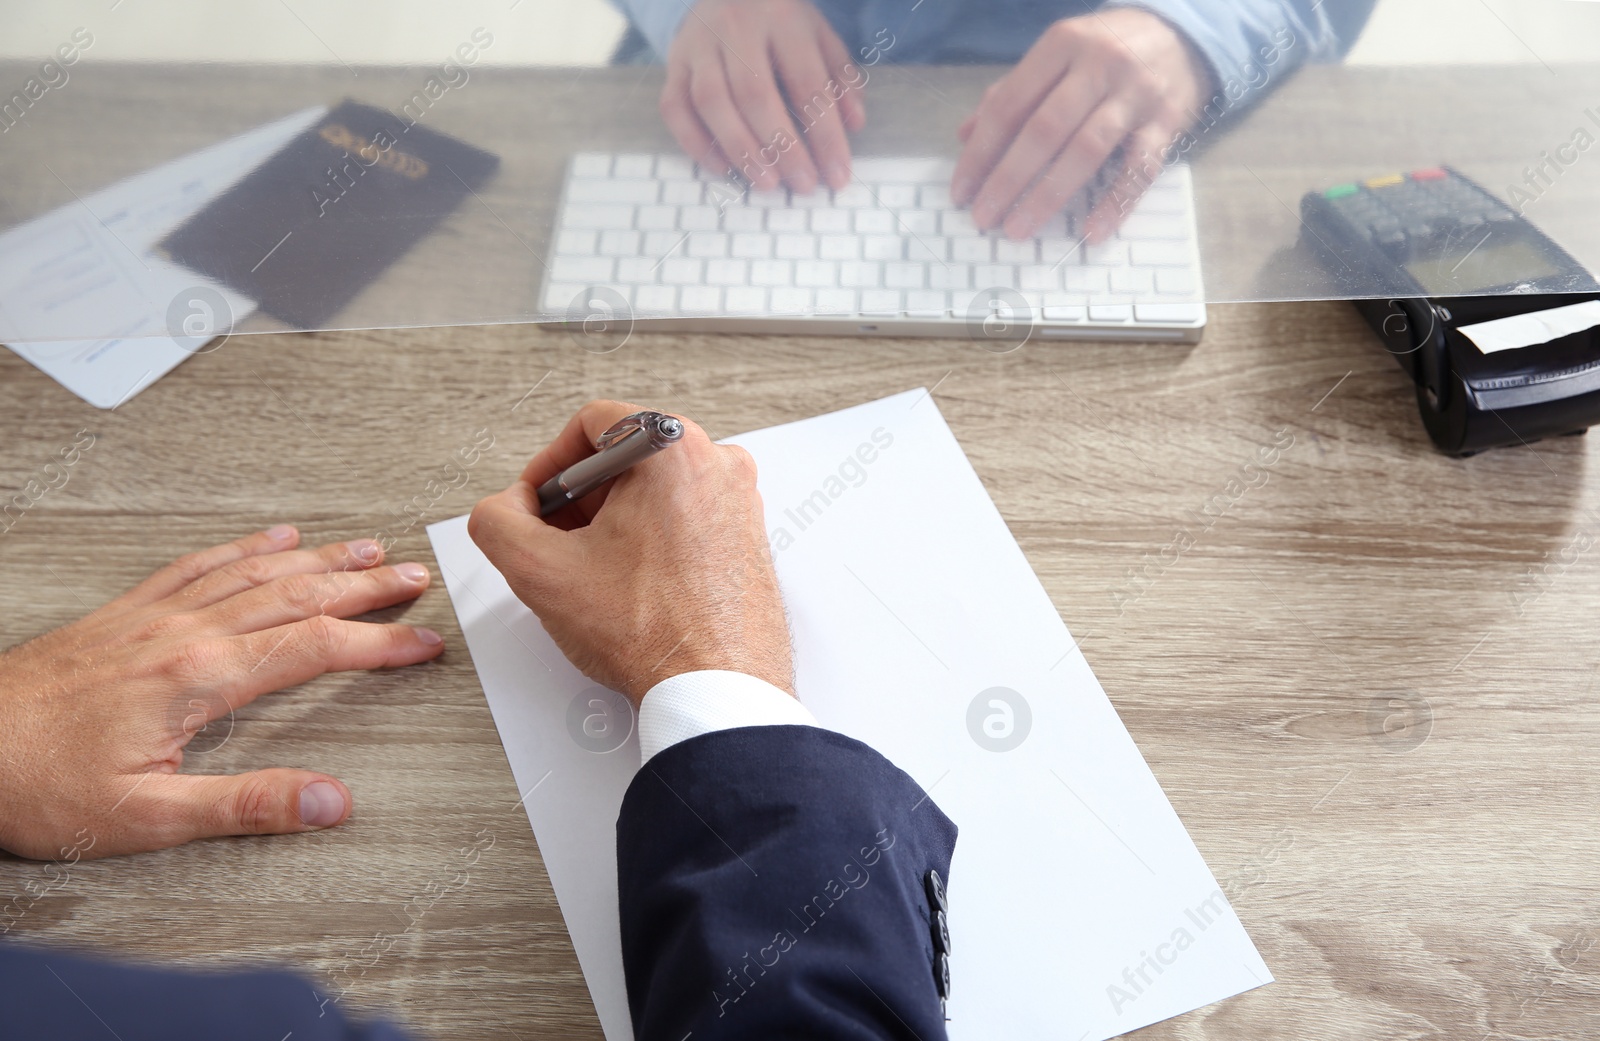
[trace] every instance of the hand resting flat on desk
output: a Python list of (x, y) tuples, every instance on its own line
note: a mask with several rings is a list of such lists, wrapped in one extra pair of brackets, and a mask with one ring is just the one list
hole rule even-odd
[[(741, 448), (715, 445), (692, 423), (684, 440), (547, 521), (539, 519), (534, 488), (593, 449), (593, 437), (635, 407), (603, 401), (586, 406), (510, 488), (478, 504), (472, 534), (578, 667), (639, 705), (646, 762), (630, 786), (617, 823), (619, 900), (630, 1012), (638, 1041), (796, 1036), (851, 1039), (942, 1038), (949, 979), (945, 891), (956, 828), (911, 778), (863, 743), (814, 726), (792, 695), (792, 653), (750, 458)], [(88, 856), (160, 848), (196, 837), (331, 826), (349, 814), (349, 793), (332, 777), (285, 769), (227, 778), (177, 774), (184, 744), (199, 725), (265, 692), (333, 670), (414, 664), (439, 654), (440, 638), (425, 629), (351, 621), (347, 617), (416, 597), (428, 584), (421, 566), (383, 567), (376, 543), (352, 543), (298, 552), (294, 529), (279, 528), (185, 558), (83, 620), (0, 655), (1, 846), (23, 855), (51, 858), (88, 830)], [(223, 977), (134, 969), (20, 946), (0, 941), (0, 1037), (99, 1038), (111, 1021), (122, 1041), (267, 1035), (342, 1041), (397, 1039), (391, 1026), (351, 1024), (302, 983), (277, 972)]]

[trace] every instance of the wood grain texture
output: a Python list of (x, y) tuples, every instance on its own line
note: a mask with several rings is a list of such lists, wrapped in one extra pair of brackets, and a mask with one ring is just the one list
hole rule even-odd
[[(437, 502), (426, 519), (452, 517), (507, 480), (583, 400), (605, 394), (678, 410), (722, 436), (928, 385), (938, 404), (1280, 982), (1144, 1032), (1151, 1038), (1592, 1037), (1600, 988), (1600, 882), (1595, 872), (1597, 602), (1590, 542), (1600, 501), (1584, 437), (1453, 461), (1435, 454), (1422, 433), (1406, 381), (1346, 304), (1220, 306), (1197, 348), (1048, 343), (997, 356), (967, 343), (636, 335), (614, 354), (590, 355), (565, 334), (525, 327), (245, 336), (192, 361), (113, 414), (90, 410), (11, 356), (0, 357), (1, 487), (16, 487), (81, 427), (99, 438), (71, 479), (0, 539), (0, 641), (9, 644), (77, 616), (179, 552), (285, 519), (320, 541), (376, 533), (478, 429), (497, 438), (466, 487)], [(390, 1009), (427, 1036), (510, 1037), (596, 1036), (592, 1011), (483, 698), (442, 587), (403, 613), (446, 634), (451, 649), (440, 662), (395, 673), (328, 677), (245, 708), (223, 746), (193, 758), (200, 771), (303, 763), (343, 777), (358, 803), (347, 827), (299, 838), (208, 841), (164, 853), (83, 865), (13, 930), (23, 938), (191, 963), (289, 961), (355, 1006)], [(408, 921), (486, 834), (494, 840), (458, 887)], [(419, 526), (402, 535), (392, 559), (433, 560)], [(2, 862), (0, 894), (20, 892), (39, 865)], [(1264, 481), (1241, 468), (1292, 437)], [(1163, 553), (1182, 529), (1195, 538), (1181, 554)]]
[[(1054, 343), (993, 355), (967, 342), (637, 335), (613, 354), (590, 354), (566, 334), (519, 326), (238, 336), (112, 413), (95, 411), (0, 351), (0, 490), (18, 488), (81, 428), (98, 440), (71, 478), (0, 538), (0, 646), (78, 617), (177, 554), (286, 519), (316, 542), (397, 530), (396, 515), (479, 429), (497, 438), (465, 487), (432, 504), (427, 521), (453, 516), (507, 481), (585, 399), (613, 396), (682, 412), (720, 437), (927, 386), (1279, 981), (1141, 1033), (1169, 1039), (1586, 1038), (1600, 1033), (1600, 846), (1592, 809), (1600, 797), (1596, 539), (1600, 491), (1585, 437), (1454, 461), (1435, 454), (1418, 422), (1408, 383), (1346, 304), (1216, 305), (1204, 342), (1193, 348)], [(347, 826), (310, 837), (206, 841), (164, 853), (81, 865), (11, 931), (20, 938), (190, 964), (292, 962), (351, 1007), (387, 1010), (431, 1038), (599, 1037), (597, 1024), (489, 714), (442, 587), (401, 614), (447, 635), (441, 661), (395, 673), (327, 677), (242, 709), (224, 744), (191, 760), (206, 772), (298, 764), (334, 772), (352, 787), (358, 808)], [(534, 279), (559, 158), (571, 147), (640, 143), (592, 114), (652, 96), (646, 72), (583, 80), (587, 108), (554, 109), (536, 141), (481, 102), (440, 110), (438, 127), (512, 152), (481, 213), (466, 212), (405, 258), (345, 316), (360, 325), (408, 293), (465, 294), (462, 311)], [(66, 183), (95, 185), (343, 88), (337, 81), (256, 69), (252, 109), (197, 71), (174, 70), (196, 118), (151, 120), (164, 134), (57, 171)], [(23, 140), (46, 156), (68, 119), (117, 130), (166, 96), (151, 75), (94, 81), (88, 67)], [(472, 244), (512, 228), (534, 244), (521, 263), (487, 271)], [(55, 182), (14, 178), (6, 187), (17, 220), (68, 197)], [(1285, 234), (1260, 206), (1218, 215), (1217, 235)], [(943, 134), (981, 84), (946, 84), (928, 117)], [(0, 859), (0, 900), (41, 877), (40, 865)], [(420, 524), (403, 533), (390, 559), (434, 563)], [(410, 80), (362, 70), (362, 97), (379, 102)], [(888, 152), (917, 138), (904, 124), (879, 120), (872, 131)], [(1293, 183), (1296, 156), (1285, 152), (1263, 181)], [(464, 853), (486, 835), (494, 838), (457, 889)], [(28, 175), (35, 152), (11, 150), (2, 162)], [(514, 89), (485, 74), (474, 99)], [(1247, 469), (1273, 443), (1285, 445), (1268, 468)]]

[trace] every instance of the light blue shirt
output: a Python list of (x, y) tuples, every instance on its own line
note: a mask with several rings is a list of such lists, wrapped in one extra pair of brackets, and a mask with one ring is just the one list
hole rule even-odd
[[(1103, 8), (1132, 6), (1155, 13), (1184, 33), (1208, 62), (1226, 104), (1215, 107), (1231, 111), (1242, 108), (1282, 80), (1289, 70), (1307, 62), (1335, 60), (1350, 48), (1376, 0), (1110, 0), (1104, 3), (1062, 0), (813, 0), (858, 61), (870, 65), (881, 61), (906, 64), (1015, 63), (1053, 21)], [(615, 0), (662, 60), (690, 8), (689, 0)]]

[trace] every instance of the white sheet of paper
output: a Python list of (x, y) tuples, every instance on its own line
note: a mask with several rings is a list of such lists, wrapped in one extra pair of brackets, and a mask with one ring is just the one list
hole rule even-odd
[[(327, 110), (312, 107), (138, 174), (0, 234), (0, 337), (18, 354), (95, 407), (112, 408), (134, 396), (194, 353), (199, 343), (151, 333), (168, 328), (175, 301), (179, 323), (187, 318), (197, 323), (189, 328), (222, 335), (256, 308), (255, 302), (221, 285), (150, 254), (158, 241), (286, 144)], [(85, 327), (104, 331), (90, 339), (59, 339)]]
[(1600, 325), (1600, 300), (1590, 300), (1566, 306), (1526, 313), (1458, 327), (1458, 331), (1470, 340), (1485, 354), (1537, 345), (1592, 328)]
[[(950, 1037), (1099, 1041), (1269, 982), (1272, 978), (931, 399), (914, 391), (842, 411), (729, 439), (755, 455), (777, 569), (794, 630), (799, 695), (823, 724), (869, 743), (916, 779), (961, 829), (948, 884), (953, 957)], [(639, 764), (636, 734), (607, 754), (588, 750), (571, 736), (595, 687), (571, 666), (467, 536), (464, 517), (431, 525), (429, 535), (508, 755), (521, 795), (608, 1040), (631, 1038), (619, 945), (614, 826), (623, 794)]]

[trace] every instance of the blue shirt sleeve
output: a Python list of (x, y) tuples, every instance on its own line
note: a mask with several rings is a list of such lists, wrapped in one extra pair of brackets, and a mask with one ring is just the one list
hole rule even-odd
[(684, 18), (688, 16), (690, 3), (685, 0), (613, 0), (614, 4), (628, 17), (631, 23), (648, 41), (657, 60), (664, 63), (669, 48)]
[(1205, 58), (1211, 69), (1217, 94), (1210, 107), (1215, 111), (1232, 111), (1249, 106), (1274, 87), (1293, 69), (1310, 62), (1337, 60), (1346, 53), (1368, 18), (1375, 0), (1110, 0), (1104, 7), (1134, 7), (1154, 13), (1182, 32)]

